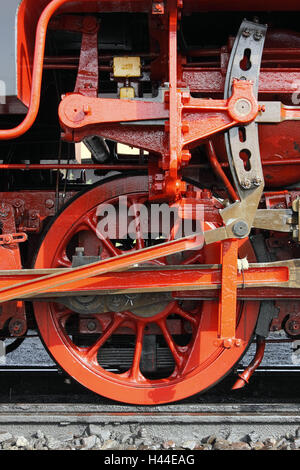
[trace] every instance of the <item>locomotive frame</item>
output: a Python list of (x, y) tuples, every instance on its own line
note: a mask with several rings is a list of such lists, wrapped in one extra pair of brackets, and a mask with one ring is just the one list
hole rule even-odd
[[(170, 0), (166, 2), (142, 0), (118, 1), (22, 0), (17, 9), (16, 73), (11, 60), (9, 70), (16, 80), (17, 90), (1, 107), (0, 149), (12, 151), (12, 158), (0, 164), (2, 174), (15, 172), (20, 176), (0, 192), (1, 252), (0, 277), (0, 327), (5, 337), (25, 337), (28, 326), (37, 327), (49, 352), (66, 372), (91, 390), (113, 399), (133, 403), (155, 404), (177, 400), (211, 387), (229, 372), (246, 350), (255, 331), (257, 339), (257, 351), (254, 360), (240, 376), (233, 388), (243, 387), (261, 361), (268, 329), (284, 327), (288, 335), (296, 338), (300, 333), (299, 297), (300, 293), (299, 229), (300, 191), (291, 184), (299, 182), (300, 162), (297, 134), (300, 117), (300, 106), (296, 105), (300, 80), (300, 32), (274, 31), (256, 17), (250, 20), (242, 19), (235, 38), (229, 37), (228, 44), (217, 50), (204, 47), (185, 51), (180, 38), (182, 17), (225, 9), (222, 1)], [(106, 14), (126, 12), (146, 16), (150, 39), (143, 52), (100, 54), (100, 45)], [(164, 239), (149, 244), (141, 230), (139, 207), (141, 201), (148, 206), (163, 203), (176, 210), (180, 220), (200, 218), (197, 207), (201, 207), (201, 231), (176, 238), (173, 231)], [(59, 208), (59, 170), (84, 169), (83, 163), (72, 164), (71, 144), (85, 142), (93, 153), (94, 163), (85, 167), (102, 172), (113, 169), (124, 174), (105, 179), (81, 194), (76, 187), (68, 189), (65, 176), (63, 204)], [(101, 204), (113, 204), (126, 195), (135, 220), (134, 245), (108, 239), (97, 228), (97, 207)], [(41, 106), (49, 78), (46, 70), (73, 70), (76, 84), (62, 93), (57, 113), (47, 113), (48, 102)], [(46, 55), (50, 31), (57, 38), (80, 38), (79, 56), (64, 55), (62, 50), (54, 56)], [(254, 2), (245, 1), (242, 8), (263, 16), (269, 5), (275, 11), (298, 12), (297, 2), (266, 2), (263, 8)], [(25, 183), (25, 172), (56, 172), (56, 189), (46, 184), (40, 189), (28, 188)], [(33, 139), (39, 133), (46, 138), (41, 151), (45, 153), (47, 140), (58, 143), (58, 157), (54, 163), (41, 163)], [(114, 141), (140, 149), (140, 159), (128, 164), (121, 156), (112, 163)], [(101, 73), (108, 73), (115, 86), (114, 98), (101, 89)], [(165, 376), (154, 363), (171, 361), (172, 365)], [(241, 12), (239, 3), (231, 0), (225, 10)], [(110, 359), (119, 340), (122, 345), (119, 359)], [(129, 356), (117, 372), (112, 370), (118, 360), (122, 363), (122, 354)], [(145, 80), (152, 93), (142, 93), (140, 85)], [(28, 163), (18, 162), (25, 148)], [(55, 160), (55, 146), (50, 148), (51, 160)], [(187, 180), (197, 171), (196, 181)], [(204, 154), (210, 167), (202, 164)], [(211, 58), (220, 57), (220, 66)], [(101, 65), (104, 57), (109, 65)]]

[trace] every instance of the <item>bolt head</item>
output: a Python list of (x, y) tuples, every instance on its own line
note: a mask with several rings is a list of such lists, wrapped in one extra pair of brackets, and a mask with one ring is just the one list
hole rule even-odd
[(250, 180), (246, 178), (247, 179), (244, 179), (241, 183), (242, 188), (245, 189), (250, 189), (252, 186), (252, 184)]
[(260, 31), (256, 31), (254, 34), (254, 36), (253, 36), (256, 41), (260, 41), (262, 39), (263, 35)]
[(245, 29), (242, 34), (244, 36), (242, 37), (248, 38), (251, 34), (250, 30), (249, 29)]
[(233, 346), (233, 342), (232, 339), (228, 338), (229, 339), (225, 339), (223, 342), (223, 346), (227, 349), (229, 349)]
[(232, 231), (236, 237), (241, 238), (247, 235), (249, 231), (249, 229), (248, 225), (245, 221), (241, 220), (237, 222), (233, 225)]
[(95, 331), (97, 327), (97, 324), (95, 320), (92, 320), (88, 321), (87, 325), (87, 329), (92, 332), (93, 331)]
[(260, 186), (262, 183), (263, 182), (261, 178), (257, 177), (258, 178), (253, 179), (253, 181), (252, 181), (254, 186)]
[(237, 115), (243, 117), (248, 116), (252, 110), (252, 105), (250, 101), (244, 98), (242, 98), (237, 100), (234, 106), (234, 110)]
[(50, 199), (47, 199), (45, 202), (45, 204), (46, 208), (50, 209), (54, 207), (54, 201)]

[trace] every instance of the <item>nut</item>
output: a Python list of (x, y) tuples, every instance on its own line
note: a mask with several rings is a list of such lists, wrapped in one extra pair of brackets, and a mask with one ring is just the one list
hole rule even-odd
[(249, 231), (249, 228), (247, 222), (240, 220), (241, 221), (236, 222), (233, 227), (232, 230), (233, 234), (236, 236), (241, 238), (247, 235)]
[(243, 189), (250, 189), (252, 186), (252, 184), (250, 180), (246, 178), (242, 181), (241, 180), (241, 185)]

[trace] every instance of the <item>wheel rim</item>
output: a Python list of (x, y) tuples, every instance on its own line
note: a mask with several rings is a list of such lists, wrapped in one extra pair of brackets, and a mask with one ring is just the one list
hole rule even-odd
[[(91, 315), (87, 318), (94, 320), (97, 327), (97, 334), (82, 334), (82, 328), (74, 332), (74, 325), (82, 325), (86, 318), (57, 303), (34, 302), (35, 317), (43, 341), (55, 361), (72, 377), (90, 390), (114, 400), (136, 404), (156, 404), (170, 402), (182, 399), (209, 388), (223, 378), (229, 372), (245, 351), (253, 333), (259, 310), (259, 302), (238, 303), (237, 337), (243, 340), (241, 347), (225, 348), (217, 344), (217, 323), (218, 301), (186, 302), (170, 301), (154, 307), (154, 312), (148, 316), (138, 310)], [(94, 254), (99, 243), (102, 250), (101, 257), (114, 256), (120, 253), (120, 248), (110, 241), (99, 240), (95, 233), (95, 213), (99, 204), (115, 201), (119, 196), (128, 195), (131, 202), (147, 198), (148, 177), (134, 176), (132, 177), (114, 179), (92, 188), (72, 201), (55, 220), (48, 230), (38, 251), (34, 265), (36, 269), (55, 267), (67, 267), (71, 266), (70, 255), (74, 249), (74, 238), (83, 239), (90, 255)], [(218, 262), (219, 248), (217, 244), (205, 247), (197, 255), (197, 262), (210, 264)], [(157, 367), (155, 374), (143, 365), (147, 343), (153, 358), (153, 343), (155, 346)], [(242, 243), (241, 249), (252, 261), (254, 256), (250, 243)], [(121, 361), (124, 367), (117, 370), (108, 367), (106, 361), (110, 358), (111, 363)], [(135, 248), (142, 248), (145, 243), (140, 235), (136, 236)], [(184, 265), (195, 261), (194, 255), (181, 261)], [(159, 259), (153, 263), (164, 264), (169, 260)], [(119, 359), (113, 358), (114, 353)], [(154, 337), (159, 341), (154, 343)]]

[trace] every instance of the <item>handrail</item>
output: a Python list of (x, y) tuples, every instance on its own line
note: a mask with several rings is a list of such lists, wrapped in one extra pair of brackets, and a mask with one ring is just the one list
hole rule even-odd
[(19, 137), (29, 130), (35, 121), (39, 110), (41, 93), (42, 76), (43, 72), (44, 58), (47, 29), (49, 22), (54, 13), (63, 5), (72, 1), (70, 0), (52, 0), (43, 11), (38, 22), (36, 34), (32, 81), (30, 102), (28, 112), (25, 118), (17, 127), (10, 129), (0, 129), (0, 140), (13, 139)]

